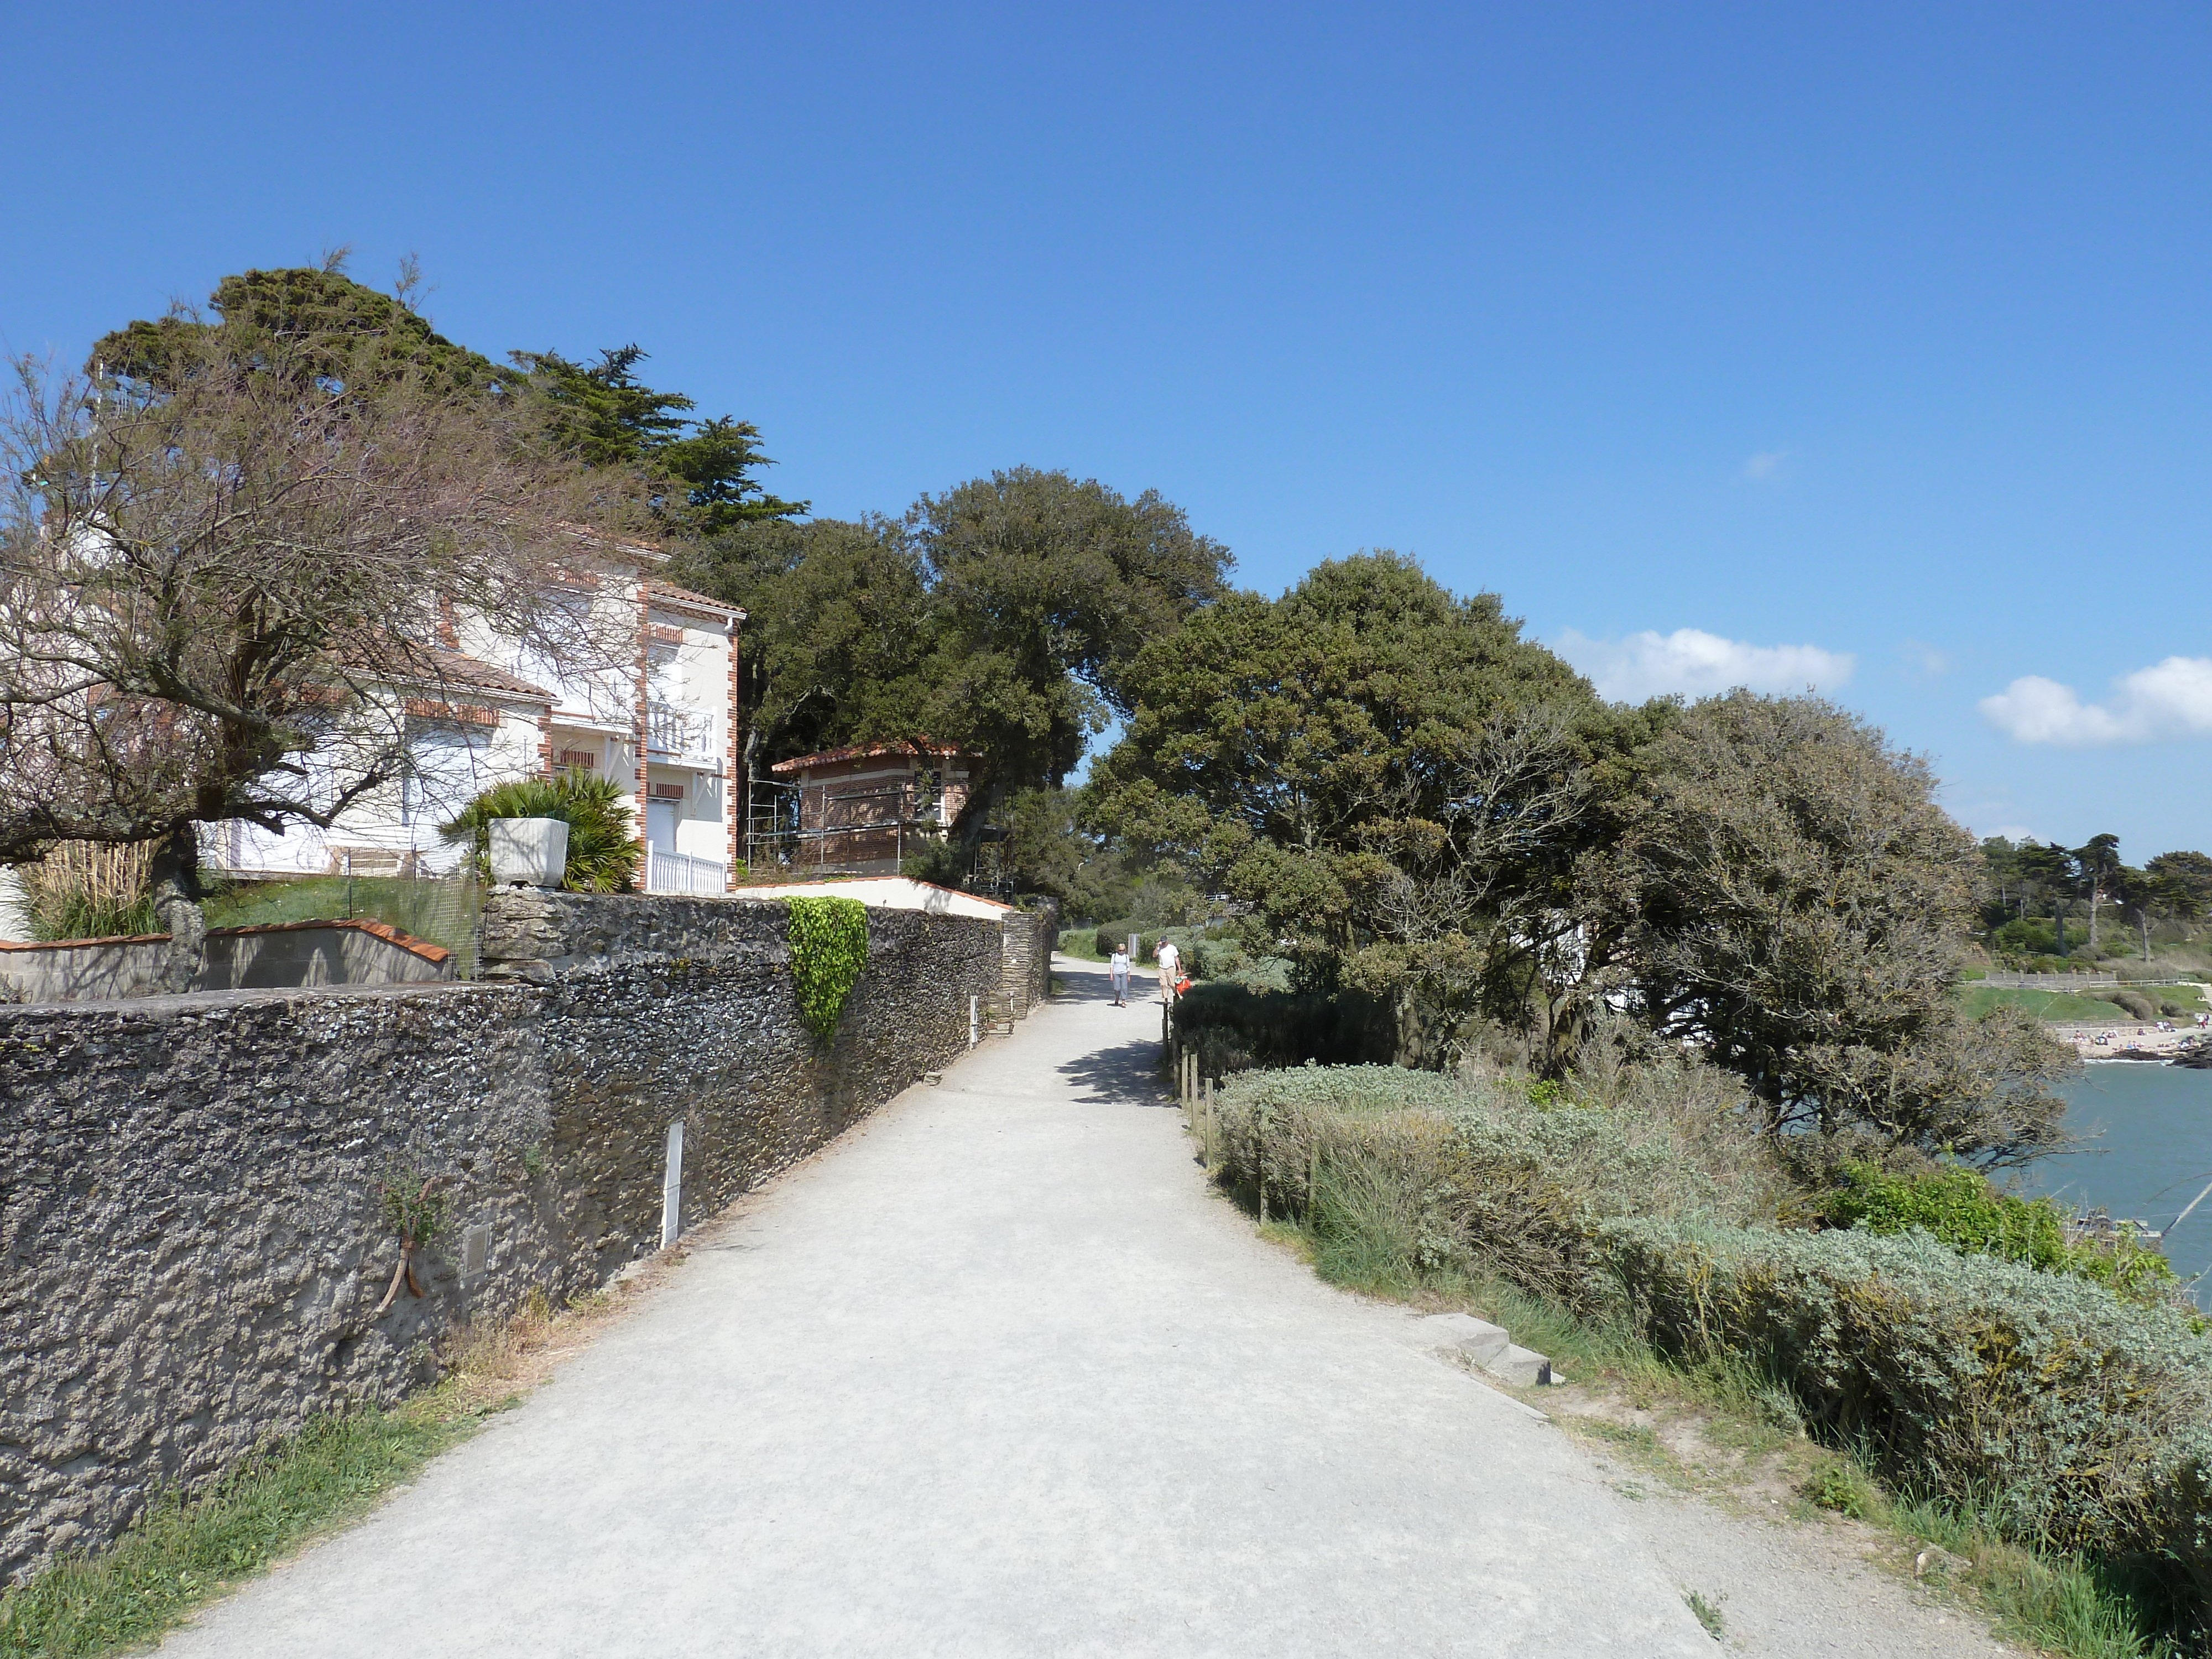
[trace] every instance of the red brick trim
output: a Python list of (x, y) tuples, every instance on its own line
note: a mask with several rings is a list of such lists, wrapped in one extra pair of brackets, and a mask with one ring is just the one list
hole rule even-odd
[(635, 834), (640, 859), (640, 888), (642, 891), (644, 866), (648, 857), (649, 836), (647, 823), (647, 754), (649, 731), (649, 664), (651, 600), (647, 583), (640, 577), (635, 591), (637, 607), (637, 635), (633, 741), (635, 764)]
[(730, 617), (730, 749), (722, 767), (721, 809), (730, 821), (730, 860), (724, 866), (723, 891), (732, 891), (737, 885), (737, 865), (741, 841), (752, 817), (752, 793), (738, 776), (738, 769), (744, 763), (744, 748), (738, 743), (745, 725), (745, 692), (738, 672), (744, 613)]
[(404, 704), (405, 714), (416, 719), (449, 720), (462, 724), (496, 727), (501, 719), (498, 711), (489, 707), (452, 704), (420, 698), (406, 698)]

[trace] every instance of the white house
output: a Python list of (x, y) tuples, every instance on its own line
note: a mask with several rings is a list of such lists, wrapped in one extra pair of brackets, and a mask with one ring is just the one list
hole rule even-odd
[(410, 763), (406, 774), (350, 805), (327, 831), (296, 824), (277, 836), (239, 822), (214, 826), (203, 854), (210, 864), (253, 874), (440, 872), (454, 866), (464, 850), (444, 842), (436, 828), (481, 790), (505, 781), (580, 770), (617, 779), (636, 814), (648, 891), (724, 891), (738, 857), (744, 793), (738, 769), (740, 610), (672, 585), (659, 575), (665, 556), (649, 548), (580, 539), (558, 597), (599, 639), (635, 642), (632, 663), (578, 668), (466, 618), (456, 618), (436, 654), (435, 684), (390, 688), (405, 718)]

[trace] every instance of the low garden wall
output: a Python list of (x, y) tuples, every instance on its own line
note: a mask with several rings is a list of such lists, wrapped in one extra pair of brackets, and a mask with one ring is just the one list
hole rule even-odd
[[(453, 954), (439, 945), (412, 938), (381, 922), (367, 920), (302, 921), (210, 930), (205, 936), (202, 968), (191, 988), (194, 992), (426, 982), (454, 978)], [(104, 1000), (145, 995), (156, 982), (167, 955), (167, 935), (155, 934), (110, 939), (0, 944), (0, 1000), (30, 1002)]]
[[(0, 1010), (0, 1583), (16, 1582), (58, 1550), (98, 1546), (126, 1524), (158, 1486), (194, 1490), (311, 1413), (391, 1400), (435, 1373), (434, 1346), (462, 1320), (508, 1312), (534, 1287), (560, 1303), (660, 1244), (665, 1148), (671, 1123), (684, 1123), (683, 1212), (701, 1218), (817, 1147), (968, 1045), (969, 998), (990, 999), (1002, 986), (1006, 947), (998, 925), (961, 917), (871, 910), (868, 958), (827, 1048), (805, 1030), (793, 992), (786, 906), (735, 899), (507, 892), (486, 902), (480, 982), (313, 991), (250, 991)], [(417, 1261), (424, 1295), (401, 1293), (380, 1314), (400, 1249), (384, 1188), (412, 1191), (426, 1180), (446, 1219)]]

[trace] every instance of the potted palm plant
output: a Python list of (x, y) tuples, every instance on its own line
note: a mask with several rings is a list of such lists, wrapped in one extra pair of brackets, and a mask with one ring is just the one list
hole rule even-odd
[(496, 786), (481, 793), (439, 831), (450, 842), (467, 842), (481, 875), (502, 884), (511, 880), (584, 892), (619, 892), (635, 885), (640, 860), (633, 811), (612, 779), (573, 773), (557, 779), (528, 779)]

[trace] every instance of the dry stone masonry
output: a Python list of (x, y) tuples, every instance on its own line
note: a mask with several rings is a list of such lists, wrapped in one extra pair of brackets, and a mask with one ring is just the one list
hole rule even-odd
[[(492, 895), (483, 921), (482, 981), (0, 1007), (0, 1583), (16, 1582), (58, 1550), (98, 1546), (125, 1525), (156, 1488), (197, 1489), (312, 1413), (392, 1400), (435, 1372), (435, 1344), (470, 1316), (507, 1313), (534, 1287), (560, 1303), (661, 1243), (664, 1169), (671, 1123), (684, 1123), (683, 1211), (700, 1218), (813, 1150), (968, 1044), (969, 1000), (1004, 991), (1012, 943), (998, 925), (973, 919), (871, 909), (869, 961), (826, 1052), (801, 1024), (790, 982), (785, 906), (778, 902), (510, 892)], [(434, 1180), (449, 1219), (419, 1264), (425, 1292), (377, 1314), (399, 1253), (380, 1184)]]

